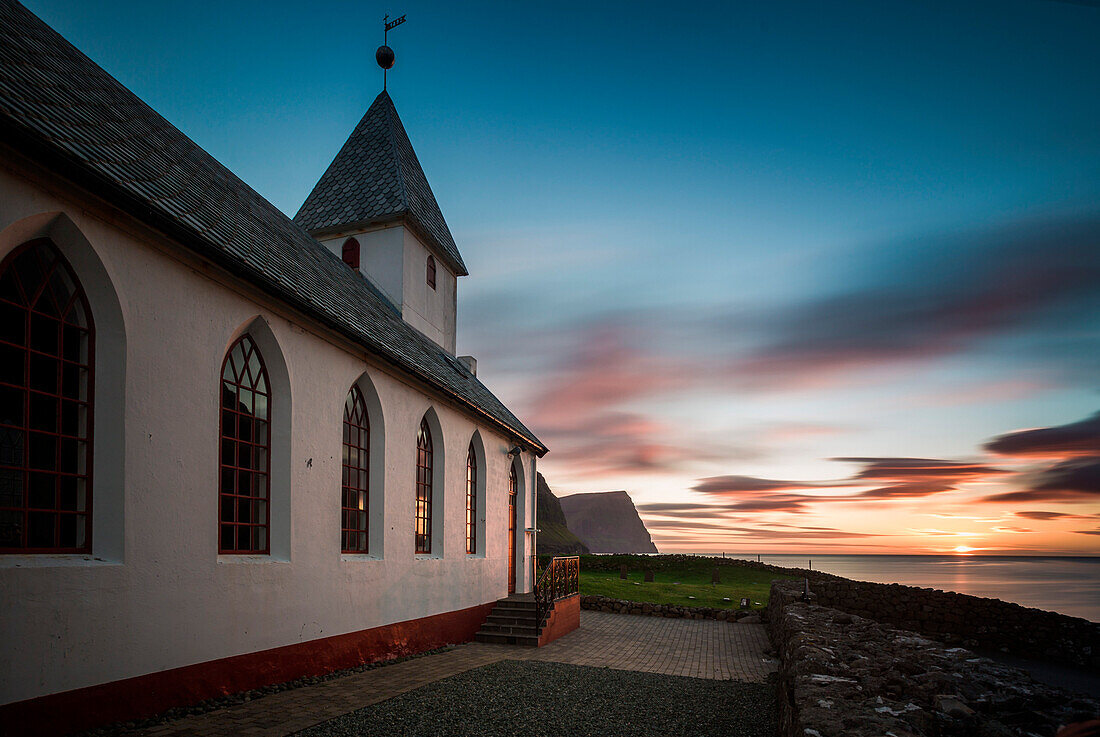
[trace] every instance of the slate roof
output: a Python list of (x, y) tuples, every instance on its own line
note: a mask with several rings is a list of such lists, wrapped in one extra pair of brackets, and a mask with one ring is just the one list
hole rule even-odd
[(0, 0), (0, 141), (122, 209), (217, 264), (344, 335), (388, 363), (421, 380), (543, 455), (546, 448), (478, 379), (432, 341), (402, 321), (393, 308), (361, 277), (291, 220), (15, 0)]
[(356, 226), (401, 220), (417, 232), (458, 275), (468, 275), (467, 270), (388, 92), (384, 91), (379, 94), (294, 217), (295, 222), (312, 234), (345, 226)]

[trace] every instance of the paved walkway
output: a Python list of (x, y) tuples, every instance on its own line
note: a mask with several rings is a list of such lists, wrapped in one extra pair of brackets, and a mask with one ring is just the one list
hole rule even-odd
[(280, 737), (465, 671), (502, 660), (537, 660), (711, 679), (761, 681), (776, 668), (776, 662), (763, 654), (769, 645), (763, 625), (729, 623), (707, 620), (673, 619), (581, 611), (581, 628), (541, 649), (469, 643), (439, 654), (422, 657), (313, 685), (281, 692), (197, 716), (188, 717), (132, 733), (136, 737), (209, 737), (225, 735)]
[(545, 647), (529, 650), (520, 658), (700, 678), (760, 682), (777, 669), (777, 661), (763, 655), (769, 644), (764, 625), (730, 623), (713, 620), (690, 620), (582, 611), (581, 628)]

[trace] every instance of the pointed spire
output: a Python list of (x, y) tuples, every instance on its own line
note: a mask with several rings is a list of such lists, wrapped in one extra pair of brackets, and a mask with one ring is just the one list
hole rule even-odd
[(468, 275), (467, 270), (392, 101), (384, 90), (377, 97), (294, 217), (296, 223), (314, 235), (347, 230), (390, 222), (403, 222), (458, 275)]

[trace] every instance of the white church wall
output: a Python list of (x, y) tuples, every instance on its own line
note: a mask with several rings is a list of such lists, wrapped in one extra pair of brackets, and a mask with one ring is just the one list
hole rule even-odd
[(370, 280), (394, 305), (401, 306), (403, 299), (404, 275), (404, 229), (401, 225), (393, 224), (368, 230), (352, 231), (331, 236), (325, 236), (321, 243), (338, 257), (342, 259), (343, 245), (349, 237), (354, 237), (360, 245), (360, 273)]
[[(88, 254), (70, 259), (89, 295), (117, 293), (118, 316), (112, 317), (106, 297), (91, 299), (97, 328), (93, 556), (0, 555), (0, 704), (470, 607), (504, 597), (506, 590), (508, 440), (334, 337), (145, 229), (55, 184), (34, 183), (0, 166), (0, 233), (43, 213), (64, 213), (88, 244)], [(275, 390), (272, 456), (272, 556), (218, 556), (219, 378), (225, 351), (244, 326), (253, 325)], [(372, 448), (371, 505), (384, 507), (381, 519), (372, 512), (370, 554), (348, 556), (339, 551), (342, 407), (352, 382), (368, 382), (377, 400), (370, 418), (384, 425), (384, 449)], [(441, 515), (442, 555), (415, 556), (413, 534), (417, 427), (427, 411), (434, 410), (443, 447), (442, 488), (434, 488), (434, 515)], [(485, 556), (464, 554), (466, 449), (475, 430), (484, 441), (486, 496), (478, 519), (484, 526)], [(533, 522), (534, 458), (524, 452), (519, 515), (527, 528)], [(115, 498), (122, 507), (114, 524), (100, 520), (100, 504)], [(517, 590), (530, 590), (529, 566), (518, 565)], [(0, 259), (18, 243), (0, 237)], [(519, 532), (516, 546), (529, 555), (528, 536)], [(441, 283), (454, 286), (441, 267)]]
[(426, 274), (427, 259), (431, 252), (412, 232), (404, 228), (404, 265), (402, 314), (405, 321), (427, 336), (454, 356), (456, 345), (456, 300), (457, 278), (440, 258), (436, 257), (436, 289), (431, 288), (427, 283)]
[(343, 245), (349, 237), (355, 237), (360, 245), (360, 272), (382, 291), (400, 310), (404, 320), (454, 356), (456, 342), (457, 276), (436, 256), (436, 288), (432, 289), (427, 283), (426, 274), (427, 257), (432, 253), (410, 230), (398, 223), (364, 231), (350, 231), (324, 237), (321, 242), (335, 255), (342, 258)]

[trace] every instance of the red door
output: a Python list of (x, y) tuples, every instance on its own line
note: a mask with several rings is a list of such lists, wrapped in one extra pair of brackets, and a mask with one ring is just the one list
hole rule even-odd
[(508, 594), (515, 594), (516, 586), (515, 549), (516, 537), (516, 511), (517, 479), (514, 465), (510, 471), (508, 501), (508, 521), (509, 525), (508, 532)]

